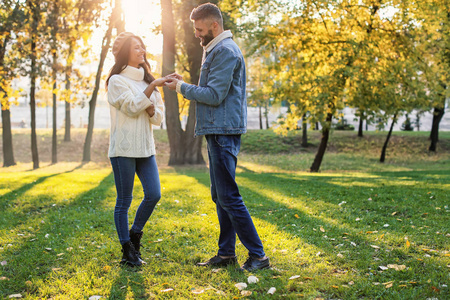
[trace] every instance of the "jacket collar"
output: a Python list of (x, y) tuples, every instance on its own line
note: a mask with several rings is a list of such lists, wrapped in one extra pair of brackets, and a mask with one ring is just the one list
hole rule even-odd
[(131, 79), (138, 81), (142, 81), (144, 78), (144, 70), (141, 66), (139, 69), (128, 65), (120, 74)]
[(205, 52), (210, 52), (218, 43), (227, 38), (231, 38), (233, 36), (230, 30), (226, 30), (217, 36), (204, 47)]

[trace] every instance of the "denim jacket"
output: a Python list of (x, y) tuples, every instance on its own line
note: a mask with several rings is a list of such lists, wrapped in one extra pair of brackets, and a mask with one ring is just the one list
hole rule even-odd
[(201, 68), (200, 78), (198, 86), (184, 83), (181, 86), (181, 92), (184, 97), (188, 99), (196, 102), (196, 121), (195, 136), (214, 134), (220, 134), (229, 135), (242, 134), (246, 132), (247, 118), (246, 83), (246, 75), (244, 58), (237, 44), (230, 38), (226, 38), (218, 43), (206, 56)]

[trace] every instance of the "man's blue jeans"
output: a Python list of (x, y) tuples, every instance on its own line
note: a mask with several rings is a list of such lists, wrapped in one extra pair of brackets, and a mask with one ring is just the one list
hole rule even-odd
[(216, 204), (217, 212), (220, 226), (219, 247), (218, 255), (223, 256), (235, 256), (236, 233), (242, 243), (249, 250), (249, 255), (255, 258), (261, 258), (265, 256), (262, 243), (259, 237), (250, 215), (241, 197), (235, 178), (235, 174), (237, 163), (237, 156), (240, 149), (241, 135), (206, 135), (210, 168), (211, 191), (212, 199)]
[(161, 193), (159, 175), (155, 156), (144, 158), (114, 157), (110, 158), (113, 170), (117, 194), (116, 203), (114, 214), (114, 219), (116, 228), (119, 238), (119, 240), (122, 245), (130, 241), (128, 223), (128, 211), (130, 207), (133, 196), (133, 189), (136, 173), (142, 184), (144, 192), (144, 196), (143, 200), (139, 206), (131, 229), (135, 232), (141, 233), (147, 221), (151, 215), (157, 203), (161, 197)]

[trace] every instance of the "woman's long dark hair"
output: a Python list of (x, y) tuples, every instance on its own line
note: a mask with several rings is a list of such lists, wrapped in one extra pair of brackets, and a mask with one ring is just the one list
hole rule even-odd
[[(136, 36), (132, 36), (127, 38), (118, 54), (115, 58), (115, 63), (111, 69), (106, 82), (106, 89), (108, 89), (109, 80), (114, 74), (119, 74), (128, 66), (128, 62), (131, 44), (131, 39), (134, 38), (139, 40), (144, 50), (146, 51), (145, 45), (140, 37)], [(144, 63), (138, 65), (144, 69), (144, 81), (149, 84), (156, 79), (154, 77), (151, 73), (151, 69), (150, 65), (145, 55), (144, 54)]]

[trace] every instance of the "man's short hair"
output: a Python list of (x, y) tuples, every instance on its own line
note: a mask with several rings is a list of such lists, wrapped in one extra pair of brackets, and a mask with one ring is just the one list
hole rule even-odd
[(190, 17), (190, 19), (194, 21), (199, 20), (211, 19), (215, 21), (223, 28), (223, 19), (222, 14), (220, 10), (215, 4), (210, 3), (206, 3), (201, 5), (200, 5), (192, 10)]

